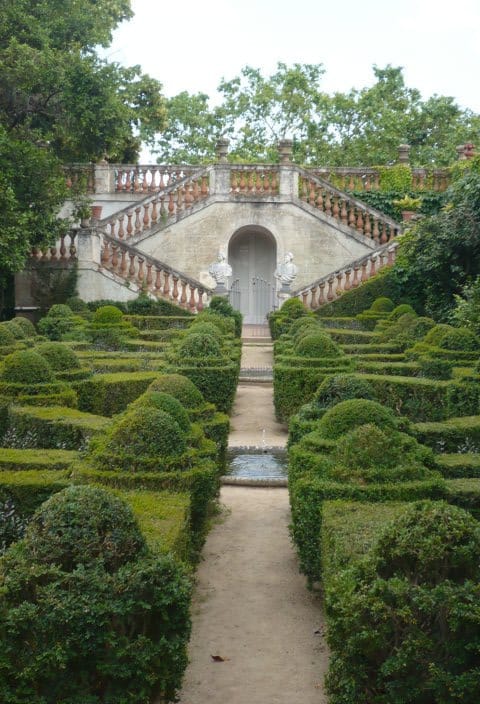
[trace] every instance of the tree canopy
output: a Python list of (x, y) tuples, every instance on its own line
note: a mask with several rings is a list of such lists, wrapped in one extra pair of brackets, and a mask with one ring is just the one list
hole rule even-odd
[(2, 176), (1, 201), (5, 224), (0, 249), (0, 275), (5, 276), (22, 268), (31, 246), (52, 243), (63, 225), (55, 218), (66, 195), (61, 164), (73, 161), (96, 161), (105, 156), (114, 161), (136, 161), (142, 142), (151, 143), (165, 124), (166, 110), (160, 82), (142, 73), (140, 67), (124, 67), (101, 58), (97, 48), (110, 44), (113, 29), (123, 20), (132, 16), (130, 0), (0, 0), (0, 164)]
[(208, 96), (201, 94), (193, 95), (183, 92), (167, 101), (168, 126), (157, 145), (159, 161), (196, 162), (214, 158), (214, 144), (220, 135), (231, 140), (230, 160), (275, 162), (278, 158), (276, 144), (283, 137), (293, 138), (294, 162), (307, 165), (355, 166), (387, 164), (396, 161), (398, 145), (404, 143), (410, 144), (412, 166), (444, 166), (456, 159), (456, 145), (471, 141), (478, 141), (480, 134), (480, 117), (471, 111), (460, 108), (451, 97), (435, 95), (424, 101), (418, 89), (406, 87), (402, 67), (373, 67), (375, 81), (372, 86), (331, 95), (322, 90), (322, 80), (325, 70), (322, 64), (279, 64), (271, 76), (264, 76), (260, 69), (246, 66), (231, 80), (222, 79), (219, 85), (220, 102), (211, 108)]

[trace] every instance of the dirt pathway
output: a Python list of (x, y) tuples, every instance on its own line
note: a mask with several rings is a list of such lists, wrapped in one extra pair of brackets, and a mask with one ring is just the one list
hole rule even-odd
[[(193, 630), (189, 653), (190, 659), (180, 700), (181, 704), (309, 704), (322, 704), (326, 702), (322, 684), (327, 662), (325, 639), (314, 632), (322, 631), (321, 612), (318, 598), (306, 590), (304, 578), (300, 576), (288, 533), (289, 511), (287, 490), (238, 487), (222, 487), (221, 500), (228, 510), (226, 518), (212, 529), (208, 537), (197, 574), (197, 583), (193, 605)], [(215, 661), (211, 656), (220, 656), (224, 661)]]
[[(300, 574), (288, 530), (290, 515), (287, 489), (232, 486), (223, 486), (220, 498), (226, 513), (208, 535), (196, 577), (196, 586), (193, 604), (193, 628), (189, 651), (190, 661), (180, 699), (180, 704), (326, 704), (322, 678), (328, 665), (319, 598), (307, 590), (305, 580)], [(263, 438), (268, 446), (285, 446), (288, 430), (274, 419), (272, 383), (240, 383), (231, 417), (230, 447), (261, 446)], [(241, 369), (272, 367), (272, 344), (243, 344)]]

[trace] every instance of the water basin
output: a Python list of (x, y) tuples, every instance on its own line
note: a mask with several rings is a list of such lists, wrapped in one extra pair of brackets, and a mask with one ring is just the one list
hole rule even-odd
[(263, 451), (258, 449), (246, 450), (229, 450), (227, 476), (239, 479), (287, 479), (287, 456), (285, 451), (280, 449)]

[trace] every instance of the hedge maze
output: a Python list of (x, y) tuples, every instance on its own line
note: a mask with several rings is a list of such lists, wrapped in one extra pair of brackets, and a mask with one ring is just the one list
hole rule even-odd
[(275, 343), (274, 390), (277, 418), (289, 424), (289, 490), (292, 515), (291, 532), (308, 585), (321, 587), (327, 618), (331, 657), (327, 685), (331, 704), (431, 704), (478, 701), (480, 680), (480, 481), (480, 340), (469, 330), (442, 324), (416, 314), (412, 307), (389, 299), (388, 277), (383, 274), (314, 313), (292, 298), (269, 318)]
[(88, 305), (74, 298), (70, 305), (54, 305), (36, 327), (23, 317), (0, 324), (0, 551), (0, 649), (2, 653), (0, 692), (1, 701), (56, 704), (60, 701), (122, 704), (174, 699), (182, 678), (190, 629), (189, 607), (192, 575), (225, 466), (230, 410), (239, 378), (240, 348), (238, 316), (222, 302), (195, 317), (166, 302), (150, 302), (142, 297), (126, 308), (109, 300)]

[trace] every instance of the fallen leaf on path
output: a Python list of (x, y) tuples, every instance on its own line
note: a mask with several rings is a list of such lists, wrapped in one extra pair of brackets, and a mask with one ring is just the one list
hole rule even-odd
[(215, 662), (222, 662), (230, 660), (228, 659), (230, 658), (219, 656), (221, 655), (211, 655), (212, 660)]

